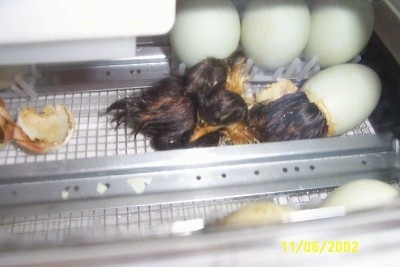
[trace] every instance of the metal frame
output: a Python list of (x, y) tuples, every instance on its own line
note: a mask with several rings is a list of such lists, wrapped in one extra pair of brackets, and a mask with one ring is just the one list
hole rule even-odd
[[(393, 148), (393, 137), (389, 134), (351, 136), (344, 138), (339, 137), (265, 144), (192, 149), (102, 158), (92, 158), (51, 162), (26, 163), (20, 169), (13, 166), (2, 166), (0, 192), (0, 203), (4, 206), (18, 204), (129, 196), (134, 195), (136, 203), (149, 203), (170, 201), (183, 201), (189, 199), (205, 198), (287, 191), (311, 188), (338, 186), (346, 181), (361, 177), (366, 177), (389, 180), (398, 178), (399, 161), (397, 148)], [(98, 184), (106, 186), (105, 192), (99, 192)], [(148, 198), (153, 198), (152, 202)]]

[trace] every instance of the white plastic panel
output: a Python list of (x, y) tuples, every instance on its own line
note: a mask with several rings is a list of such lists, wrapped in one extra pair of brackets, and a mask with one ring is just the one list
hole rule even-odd
[(168, 32), (173, 25), (175, 14), (175, 0), (115, 0), (111, 1), (105, 0), (73, 0), (69, 1), (63, 0), (2, 0), (0, 4), (0, 15), (2, 22), (0, 26), (0, 44), (6, 44), (27, 43), (57, 41), (112, 38), (162, 34)]
[(172, 28), (175, 18), (175, 0), (116, 0), (112, 1), (102, 0), (83, 0), (79, 1), (51, 0), (2, 0), (0, 4), (0, 17), (2, 21), (0, 25), (0, 65), (14, 64), (74, 61), (82, 61), (131, 57), (135, 55), (136, 47), (135, 40), (137, 36), (148, 36), (165, 34)]
[(64, 41), (58, 42), (30, 43), (24, 44), (4, 45), (0, 45), (0, 65), (28, 64), (45, 63), (75, 62), (99, 60), (109, 60), (134, 57), (136, 54), (136, 37), (129, 37), (127, 38), (113, 38), (97, 40)]

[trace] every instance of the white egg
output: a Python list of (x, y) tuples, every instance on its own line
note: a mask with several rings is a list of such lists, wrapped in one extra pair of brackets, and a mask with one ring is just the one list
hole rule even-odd
[(381, 82), (376, 72), (370, 68), (364, 65), (347, 63), (330, 67), (321, 71), (311, 78), (302, 86), (301, 90), (305, 92), (311, 102), (315, 103), (324, 114), (327, 121), (329, 136), (342, 134), (353, 129), (366, 119), (374, 110), (379, 100), (381, 93)]
[(175, 23), (170, 33), (170, 40), (173, 51), (181, 62), (185, 63), (189, 67), (208, 57), (225, 58), (238, 48), (240, 37), (240, 18), (235, 6), (230, 0), (177, 0), (177, 10)]
[(248, 57), (253, 59), (256, 65), (269, 69), (275, 69), (289, 63), (301, 53), (307, 42), (309, 35), (311, 22), (310, 13), (307, 4), (302, 0), (289, 0), (285, 1), (269, 0), (264, 1), (252, 1), (246, 8), (243, 14), (242, 21), (241, 44), (244, 51)]
[(348, 211), (353, 211), (371, 208), (388, 203), (399, 197), (399, 192), (392, 186), (386, 183), (377, 180), (369, 179), (361, 179), (349, 182), (341, 186), (336, 189), (322, 202), (321, 207), (325, 207), (342, 206)]
[(353, 59), (356, 55), (360, 53), (367, 44), (373, 32), (374, 20), (374, 12), (370, 1), (364, 0), (325, 0), (323, 1), (313, 1), (310, 8), (311, 16), (311, 31), (309, 40), (304, 51), (304, 55), (309, 59), (314, 56), (318, 57), (320, 66), (325, 67), (348, 62)]

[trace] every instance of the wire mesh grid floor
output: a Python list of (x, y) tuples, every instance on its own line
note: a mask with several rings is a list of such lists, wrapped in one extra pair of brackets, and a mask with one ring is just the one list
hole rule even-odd
[(299, 209), (311, 201), (325, 199), (332, 189), (326, 189), (294, 192), (286, 194), (282, 193), (220, 199), (174, 203), (168, 203), (100, 209), (71, 211), (49, 214), (45, 214), (32, 216), (0, 218), (0, 233), (5, 237), (13, 237), (19, 241), (52, 242), (63, 244), (68, 240), (77, 241), (82, 240), (94, 242), (106, 240), (111, 237), (116, 238), (148, 237), (152, 235), (163, 234), (169, 234), (171, 224), (175, 222), (202, 219), (206, 221), (212, 221), (225, 215), (237, 209), (242, 206), (256, 201), (267, 200), (279, 205), (290, 205)]
[(4, 100), (12, 118), (16, 118), (19, 110), (24, 107), (30, 107), (40, 111), (44, 106), (61, 104), (67, 106), (71, 111), (75, 119), (75, 131), (69, 143), (64, 147), (55, 152), (42, 155), (34, 155), (20, 149), (14, 144), (10, 144), (4, 149), (0, 151), (0, 165), (71, 159), (76, 159), (129, 154), (146, 153), (152, 151), (150, 144), (148, 139), (139, 134), (135, 138), (126, 128), (122, 127), (115, 129), (115, 125), (110, 122), (110, 117), (105, 114), (105, 111), (109, 105), (118, 99), (132, 94), (135, 90), (112, 90), (108, 91), (96, 91), (64, 94), (48, 95), (40, 96), (34, 100), (29, 100), (25, 98), (16, 98)]
[[(13, 143), (9, 144), (6, 148), (0, 150), (0, 165), (8, 165), (25, 163), (30, 162), (38, 162), (60, 160), (68, 160), (128, 154), (133, 154), (153, 152), (150, 144), (150, 140), (139, 134), (135, 137), (131, 134), (130, 130), (123, 127), (115, 128), (115, 124), (110, 123), (110, 117), (105, 115), (105, 111), (110, 104), (119, 99), (130, 95), (140, 89), (127, 89), (121, 90), (111, 90), (58, 94), (51, 94), (40, 96), (35, 100), (31, 100), (24, 98), (13, 98), (4, 100), (12, 118), (16, 118), (19, 110), (24, 107), (30, 107), (40, 111), (44, 106), (61, 104), (67, 106), (71, 111), (75, 118), (76, 127), (73, 136), (68, 144), (55, 152), (42, 155), (34, 155), (20, 149)], [(374, 134), (375, 132), (368, 120), (345, 135)]]
[[(200, 219), (206, 222), (212, 222), (234, 211), (242, 206), (258, 201), (266, 200), (279, 205), (286, 205), (296, 209), (311, 208), (316, 206), (335, 189), (330, 187), (290, 192), (275, 193), (236, 197), (180, 202), (130, 206), (125, 206), (110, 208), (65, 211), (57, 213), (46, 213), (29, 216), (0, 217), (0, 249), (5, 248), (10, 242), (16, 242), (24, 245), (57, 244), (61, 245), (80, 242), (98, 242), (158, 236), (171, 234), (172, 223)], [(400, 190), (400, 180), (388, 180), (387, 183)]]

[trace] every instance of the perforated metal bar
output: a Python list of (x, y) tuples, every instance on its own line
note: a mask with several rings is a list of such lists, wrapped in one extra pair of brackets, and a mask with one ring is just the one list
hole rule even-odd
[[(267, 200), (279, 205), (287, 205), (297, 209), (312, 207), (324, 200), (335, 188), (318, 188), (318, 189), (294, 191), (293, 192), (264, 194), (195, 201), (126, 206), (98, 209), (76, 210), (26, 216), (0, 217), (0, 248), (10, 244), (27, 246), (32, 245), (37, 247), (38, 243), (43, 245), (56, 244), (62, 245), (83, 242), (99, 243), (97, 242), (149, 237), (170, 234), (171, 226), (174, 222), (202, 219), (206, 222), (212, 222), (245, 205), (258, 201)], [(386, 181), (396, 188), (400, 190), (400, 180)]]

